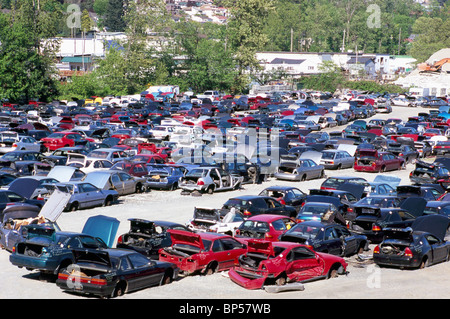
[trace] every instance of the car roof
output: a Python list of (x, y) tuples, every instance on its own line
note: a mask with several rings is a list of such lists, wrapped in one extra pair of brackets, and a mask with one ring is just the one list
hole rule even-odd
[(283, 186), (277, 185), (279, 186), (271, 186), (266, 188), (265, 190), (270, 191), (268, 190), (273, 191), (284, 191), (294, 189), (298, 189), (297, 187), (289, 186)]
[(267, 214), (259, 214), (261, 215), (257, 215), (249, 217), (247, 220), (256, 221), (269, 222), (284, 218), (288, 218), (288, 217), (283, 215)]

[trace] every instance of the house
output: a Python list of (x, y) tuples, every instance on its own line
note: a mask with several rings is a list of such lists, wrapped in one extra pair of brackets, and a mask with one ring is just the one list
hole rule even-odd
[(372, 56), (361, 56), (355, 55), (350, 58), (347, 62), (347, 66), (348, 70), (350, 76), (355, 78), (366, 77), (370, 78), (375, 79), (376, 75), (375, 58)]

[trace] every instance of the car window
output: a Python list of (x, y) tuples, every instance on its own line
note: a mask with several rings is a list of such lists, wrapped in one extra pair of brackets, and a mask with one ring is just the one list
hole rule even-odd
[(325, 230), (324, 239), (325, 240), (337, 239), (338, 237), (338, 235), (334, 228), (328, 228)]
[(126, 271), (132, 269), (132, 266), (129, 260), (127, 259), (129, 258), (124, 257), (122, 259), (121, 257), (120, 265), (120, 269), (124, 271)]
[(232, 238), (222, 238), (224, 239), (220, 239), (223, 249), (224, 250), (231, 250), (235, 249), (242, 248), (242, 244), (236, 240)]
[(20, 202), (24, 201), (24, 198), (17, 194), (11, 192), (7, 192), (9, 193), (6, 193), (6, 195), (8, 199), (9, 202)]
[(293, 256), (292, 255), (293, 260), (299, 260), (315, 258), (315, 254), (311, 251), (308, 249), (303, 247), (299, 247), (292, 250)]
[(134, 268), (136, 269), (146, 267), (150, 262), (151, 261), (144, 256), (138, 253), (135, 254), (132, 254), (128, 256), (129, 259), (133, 267)]
[(86, 192), (92, 192), (97, 191), (97, 189), (94, 185), (88, 184), (83, 184), (82, 187), (83, 191)]
[(215, 240), (213, 243), (212, 247), (212, 251), (215, 252), (223, 251), (223, 248), (220, 240)]
[(281, 219), (279, 220), (274, 221), (271, 223), (273, 228), (274, 228), (274, 230), (278, 231), (282, 231), (286, 230), (286, 226), (284, 222)]

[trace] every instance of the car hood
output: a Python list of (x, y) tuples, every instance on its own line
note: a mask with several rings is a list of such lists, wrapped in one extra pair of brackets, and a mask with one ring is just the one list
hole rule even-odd
[(45, 218), (50, 221), (55, 222), (64, 210), (72, 195), (69, 193), (63, 192), (56, 188), (47, 200), (41, 210), (39, 214)]
[(389, 185), (395, 189), (400, 183), (401, 181), (401, 179), (397, 177), (389, 175), (377, 175), (374, 180), (373, 182), (380, 183), (385, 183)]
[(424, 210), (427, 204), (427, 200), (421, 197), (409, 197), (411, 198), (407, 198), (401, 203), (400, 207), (416, 217), (423, 215)]
[(97, 265), (101, 265), (110, 268), (111, 266), (111, 261), (108, 252), (103, 250), (95, 249), (73, 249), (72, 252), (74, 257), (75, 263), (94, 263)]
[(47, 176), (47, 177), (56, 179), (57, 180), (62, 183), (70, 181), (76, 169), (75, 167), (61, 166), (54, 166), (50, 171)]
[(146, 234), (150, 235), (154, 233), (154, 222), (146, 220), (140, 219), (130, 218), (132, 219), (128, 219), (130, 222), (130, 232), (135, 233)]
[(363, 184), (351, 183), (347, 182), (343, 184), (342, 184), (337, 187), (337, 190), (341, 190), (346, 191), (354, 195), (357, 199), (361, 199), (365, 189), (365, 187)]
[(101, 215), (96, 215), (98, 216), (93, 216), (88, 219), (85, 224), (83, 228), (82, 233), (95, 237), (99, 237), (106, 243), (108, 247), (112, 247), (114, 243), (115, 238), (120, 222), (115, 218), (110, 217)]
[(32, 178), (17, 178), (10, 184), (9, 189), (10, 190), (28, 199), (30, 199), (30, 198), (40, 183), (40, 181)]
[(15, 203), (17, 204), (11, 206), (7, 206), (0, 215), (0, 222), (4, 222), (8, 220), (9, 219), (19, 219), (34, 218), (38, 216), (41, 209), (37, 206), (24, 203)]
[(268, 256), (274, 256), (274, 251), (273, 247), (272, 242), (268, 241), (253, 239), (249, 239), (247, 242), (247, 249), (248, 253), (260, 253), (264, 254)]
[(170, 233), (172, 241), (172, 245), (178, 244), (182, 244), (189, 245), (200, 248), (202, 251), (204, 248), (203, 242), (199, 234), (186, 231), (180, 230), (169, 229), (168, 232)]
[(106, 186), (109, 181), (111, 175), (107, 173), (103, 173), (91, 172), (93, 173), (88, 173), (85, 177), (83, 181), (89, 183), (90, 183), (99, 188), (102, 189)]
[(434, 235), (440, 239), (440, 240), (444, 240), (448, 226), (450, 225), (450, 220), (448, 217), (441, 215), (428, 215), (426, 216), (421, 216), (415, 219), (411, 226), (414, 231), (421, 231), (428, 232)]
[(69, 153), (67, 156), (67, 160), (66, 165), (73, 164), (71, 163), (81, 164), (84, 168), (86, 165), (87, 156), (83, 154), (73, 153)]
[(214, 221), (219, 222), (220, 220), (220, 211), (216, 209), (206, 208), (195, 207), (194, 210), (194, 217), (193, 215), (194, 220), (197, 219)]

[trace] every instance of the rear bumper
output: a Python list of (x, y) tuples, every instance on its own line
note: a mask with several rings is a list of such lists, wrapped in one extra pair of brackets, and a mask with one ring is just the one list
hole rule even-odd
[(242, 276), (239, 271), (234, 268), (228, 272), (228, 274), (230, 279), (235, 283), (244, 288), (252, 290), (258, 289), (262, 288), (266, 279), (266, 277), (252, 274), (246, 274), (246, 277)]

